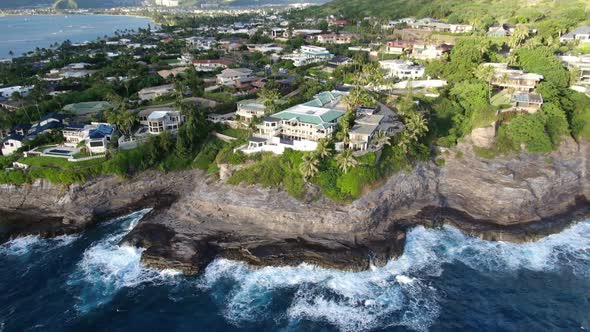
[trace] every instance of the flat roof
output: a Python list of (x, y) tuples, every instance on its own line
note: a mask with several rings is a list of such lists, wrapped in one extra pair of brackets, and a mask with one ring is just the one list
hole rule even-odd
[(378, 129), (379, 124), (356, 124), (350, 129), (349, 133), (356, 134), (366, 135), (370, 135)]

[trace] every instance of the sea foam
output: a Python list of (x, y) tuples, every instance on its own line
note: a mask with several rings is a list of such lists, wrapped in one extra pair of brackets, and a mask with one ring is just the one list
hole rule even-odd
[(77, 295), (79, 302), (76, 307), (81, 312), (88, 312), (94, 308), (110, 301), (121, 288), (132, 288), (144, 283), (154, 283), (166, 281), (179, 274), (177, 271), (168, 270), (158, 271), (144, 267), (140, 261), (143, 249), (125, 245), (119, 245), (120, 240), (136, 226), (144, 215), (151, 210), (147, 209), (113, 220), (109, 224), (117, 223), (118, 229), (102, 239), (94, 243), (86, 249), (74, 272), (68, 280), (68, 284), (75, 287), (79, 294)]
[(251, 269), (240, 263), (219, 259), (210, 265), (201, 279), (201, 286), (211, 292), (228, 320), (238, 326), (268, 318), (279, 297), (290, 291), (292, 295), (284, 314), (290, 326), (302, 320), (327, 322), (342, 331), (366, 331), (393, 326), (403, 326), (418, 331), (428, 330), (438, 317), (441, 310), (441, 295), (436, 285), (447, 264), (460, 262), (481, 273), (512, 273), (520, 270), (569, 272), (581, 277), (590, 277), (590, 222), (586, 221), (575, 225), (561, 233), (549, 236), (537, 242), (521, 244), (486, 241), (464, 235), (461, 231), (447, 226), (436, 229), (429, 229), (419, 226), (408, 232), (404, 254), (386, 265), (361, 272), (347, 272), (324, 269), (305, 264), (295, 267), (268, 267), (260, 269)]
[(29, 236), (20, 237), (13, 239), (1, 245), (0, 246), (0, 255), (15, 256), (22, 256), (30, 254), (36, 251), (43, 250), (45, 251), (54, 249), (68, 245), (78, 239), (80, 235), (64, 235), (53, 238), (47, 239), (42, 238), (36, 235), (27, 235)]

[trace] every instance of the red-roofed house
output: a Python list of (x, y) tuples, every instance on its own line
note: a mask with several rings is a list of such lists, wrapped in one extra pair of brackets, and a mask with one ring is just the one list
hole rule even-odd
[(412, 43), (400, 40), (396, 40), (394, 41), (386, 42), (385, 53), (390, 54), (400, 54), (400, 55), (405, 53), (411, 51), (412, 47)]

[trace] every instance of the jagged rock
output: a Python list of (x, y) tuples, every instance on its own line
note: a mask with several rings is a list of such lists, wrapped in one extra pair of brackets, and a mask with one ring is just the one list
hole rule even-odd
[(52, 185), (46, 181), (24, 186), (0, 186), (0, 200), (1, 218), (12, 218), (0, 232), (0, 241), (19, 235), (32, 234), (51, 236), (81, 231), (95, 222), (148, 207), (155, 208), (123, 241), (128, 244), (146, 248), (142, 257), (144, 263), (153, 267), (178, 269), (188, 274), (198, 274), (215, 256), (241, 260), (256, 266), (271, 265), (290, 265), (308, 262), (328, 267), (355, 270), (365, 269), (372, 264), (379, 265), (400, 254), (403, 247), (405, 230), (417, 224), (433, 227), (446, 223), (452, 224), (472, 235), (492, 240), (529, 241), (562, 229), (572, 222), (590, 215), (588, 176), (588, 141), (578, 144), (571, 139), (565, 141), (557, 151), (544, 155), (524, 154), (487, 160), (476, 156), (471, 145), (459, 144), (455, 158), (446, 158), (446, 167), (440, 168), (428, 163), (417, 165), (411, 172), (401, 172), (393, 176), (382, 186), (348, 205), (337, 204), (317, 195), (317, 187), (307, 187), (308, 196), (301, 201), (291, 198), (283, 191), (252, 186), (232, 186), (210, 179), (205, 173), (195, 170), (162, 174), (154, 172), (147, 172), (128, 180), (103, 176), (87, 183), (68, 187)]

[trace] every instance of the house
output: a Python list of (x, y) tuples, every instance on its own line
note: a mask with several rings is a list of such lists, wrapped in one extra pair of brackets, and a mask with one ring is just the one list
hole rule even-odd
[(401, 80), (418, 79), (424, 76), (426, 67), (414, 64), (412, 61), (398, 59), (396, 60), (384, 60), (379, 62), (381, 69), (385, 71), (385, 76), (391, 78), (399, 79)]
[(14, 153), (18, 150), (23, 147), (23, 143), (25, 139), (24, 136), (16, 134), (12, 134), (6, 138), (2, 144), (2, 155), (6, 156), (10, 155)]
[(535, 113), (540, 110), (543, 104), (543, 99), (541, 95), (537, 93), (523, 92), (520, 92), (513, 94), (511, 98), (513, 102), (513, 107), (507, 111), (523, 111), (529, 113)]
[(357, 35), (353, 34), (341, 34), (331, 33), (329, 34), (321, 34), (316, 37), (317, 42), (324, 44), (349, 44), (353, 42), (357, 37)]
[(586, 85), (590, 85), (590, 54), (587, 54), (578, 56), (570, 55), (560, 56), (559, 59), (566, 65), (569, 70), (578, 70), (579, 76), (576, 82)]
[(412, 50), (412, 44), (409, 42), (404, 41), (400, 40), (396, 40), (394, 41), (390, 41), (385, 44), (385, 48), (384, 53), (389, 54), (396, 54), (401, 55), (406, 53)]
[(167, 70), (162, 70), (158, 71), (158, 75), (162, 77), (163, 78), (175, 77), (180, 74), (186, 72), (184, 71), (188, 70), (188, 67), (178, 67)]
[(491, 37), (507, 37), (511, 35), (516, 30), (515, 26), (508, 24), (502, 24), (498, 23), (489, 27), (488, 30), (487, 35)]
[(179, 1), (177, 0), (155, 0), (155, 4), (159, 6), (170, 7), (175, 7), (179, 6)]
[(114, 132), (114, 128), (107, 124), (94, 124), (95, 127), (90, 129), (87, 136), (85, 140), (87, 148), (89, 149), (91, 153), (104, 153), (108, 150), (108, 145)]
[(541, 75), (533, 73), (527, 73), (521, 70), (509, 68), (506, 63), (487, 63), (483, 65), (494, 67), (494, 76), (492, 81), (492, 85), (502, 88), (509, 88), (514, 89), (517, 91), (529, 92), (535, 89), (537, 85), (544, 77)]
[(185, 39), (186, 44), (191, 48), (196, 50), (205, 51), (213, 49), (216, 46), (217, 42), (215, 38), (211, 37), (190, 37)]
[(108, 110), (113, 109), (114, 106), (109, 102), (105, 101), (96, 101), (92, 102), (84, 102), (65, 105), (62, 110), (67, 114), (71, 114), (75, 121), (87, 121), (94, 116), (98, 115)]
[(351, 64), (352, 64), (352, 59), (346, 56), (334, 56), (333, 58), (329, 60), (326, 66), (327, 71), (330, 72), (340, 66), (345, 66)]
[(197, 71), (204, 72), (209, 72), (214, 71), (218, 69), (226, 69), (234, 63), (230, 60), (222, 59), (208, 59), (204, 60), (192, 60), (193, 65)]
[(304, 45), (297, 51), (291, 54), (283, 56), (282, 59), (289, 60), (293, 60), (294, 66), (298, 67), (307, 65), (315, 63), (324, 62), (332, 59), (334, 55), (329, 52), (326, 48), (315, 46), (308, 45)]
[(336, 130), (338, 119), (345, 114), (346, 108), (342, 100), (344, 93), (339, 91), (321, 92), (312, 100), (277, 113), (263, 119), (261, 124), (256, 126), (257, 131), (250, 140), (248, 144), (238, 149), (247, 154), (266, 151), (281, 155), (287, 148), (303, 151), (313, 151), (317, 146), (318, 140), (331, 137)]
[(87, 125), (79, 124), (69, 124), (63, 128), (62, 132), (64, 139), (64, 146), (75, 147), (87, 137), (89, 129)]
[(173, 83), (164, 85), (152, 87), (141, 89), (138, 93), (139, 98), (141, 101), (152, 100), (164, 96), (172, 94), (175, 91)]
[(230, 86), (235, 85), (235, 81), (238, 80), (248, 78), (252, 75), (252, 70), (245, 68), (237, 68), (235, 69), (224, 69), (221, 73), (217, 75), (217, 83), (221, 85), (226, 85)]
[(33, 88), (33, 86), (9, 86), (11, 87), (0, 88), (0, 97), (5, 98), (12, 98), (13, 93), (17, 93), (23, 96), (27, 96)]
[(270, 32), (271, 38), (275, 39), (279, 38), (283, 38), (287, 31), (285, 28), (277, 27), (275, 27), (270, 30)]
[(170, 132), (175, 133), (178, 129), (184, 122), (184, 118), (179, 111), (174, 111), (171, 110), (167, 111), (155, 111), (151, 112), (147, 118), (148, 128), (148, 133), (154, 135), (158, 135), (164, 132)]
[(336, 26), (343, 27), (348, 24), (348, 21), (343, 19), (329, 19), (328, 22), (329, 26)]
[(237, 109), (236, 114), (242, 122), (250, 123), (254, 117), (258, 118), (262, 117), (267, 113), (267, 109), (262, 100), (258, 99), (247, 99), (249, 100), (244, 100), (237, 102)]
[(436, 44), (425, 42), (414, 42), (412, 49), (411, 57), (415, 59), (424, 60), (433, 60), (441, 58), (443, 54), (447, 54), (452, 50), (453, 46), (448, 44)]
[(278, 44), (274, 44), (270, 43), (271, 44), (251, 44), (247, 45), (249, 51), (251, 52), (272, 53), (279, 53), (283, 51), (283, 47), (279, 46)]
[(361, 115), (356, 119), (354, 124), (350, 130), (348, 134), (349, 138), (349, 147), (354, 150), (367, 150), (371, 141), (376, 135), (378, 131), (378, 127), (383, 119), (383, 116), (374, 114), (376, 115)]
[(111, 138), (114, 132), (114, 127), (111, 126), (105, 123), (92, 123), (87, 125), (79, 124), (70, 124), (65, 127), (62, 132), (65, 140), (64, 142), (64, 146), (76, 148), (81, 142), (85, 145), (91, 153), (104, 153), (106, 152)]
[(41, 134), (46, 133), (59, 128), (63, 127), (66, 116), (62, 114), (54, 113), (49, 113), (41, 118), (40, 120), (32, 125), (28, 132), (29, 135), (33, 137)]
[(474, 28), (473, 25), (461, 24), (450, 24), (431, 18), (423, 18), (423, 19), (412, 21), (407, 19), (405, 23), (409, 25), (413, 29), (428, 31), (446, 32), (455, 33), (467, 33), (472, 32)]
[(563, 43), (570, 41), (579, 41), (583, 43), (589, 43), (590, 41), (590, 26), (582, 26), (577, 28), (571, 32), (564, 35), (559, 39)]

